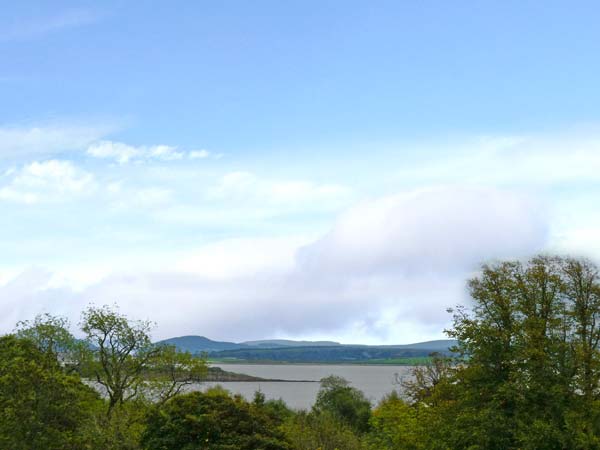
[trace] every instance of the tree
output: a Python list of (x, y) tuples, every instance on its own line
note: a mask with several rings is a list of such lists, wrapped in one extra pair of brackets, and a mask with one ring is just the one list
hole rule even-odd
[(27, 320), (18, 322), (15, 332), (17, 337), (32, 341), (41, 352), (51, 355), (52, 359), (56, 359), (57, 356), (73, 346), (75, 339), (68, 329), (69, 325), (68, 319), (47, 314), (37, 315), (33, 321)]
[(375, 450), (383, 450), (387, 449), (394, 450), (398, 449), (409, 450), (419, 450), (425, 448), (423, 436), (425, 430), (418, 418), (418, 409), (409, 405), (402, 400), (395, 391), (381, 401), (378, 406), (374, 409), (370, 422), (372, 429), (368, 437), (368, 441), (371, 448)]
[(32, 341), (9, 335), (0, 338), (0, 448), (15, 450), (44, 449), (52, 450), (93, 448), (95, 425), (95, 412), (99, 410), (102, 402), (97, 393), (82, 383), (77, 376), (65, 374), (54, 359), (54, 364)]
[(572, 303), (570, 313), (574, 325), (572, 342), (576, 356), (576, 378), (578, 386), (584, 396), (586, 402), (592, 401), (598, 393), (600, 377), (600, 354), (598, 350), (600, 342), (600, 277), (597, 267), (585, 260), (568, 259), (563, 262), (564, 288), (565, 293)]
[(341, 422), (346, 424), (353, 430), (361, 433), (366, 432), (369, 428), (369, 420), (371, 412), (371, 403), (367, 400), (362, 392), (357, 389), (350, 387), (348, 381), (341, 377), (332, 375), (321, 380), (321, 387), (319, 391), (313, 408), (313, 412), (330, 414)]
[(451, 376), (454, 365), (453, 358), (435, 352), (430, 355), (430, 361), (420, 366), (415, 366), (411, 372), (412, 378), (402, 382), (401, 383), (404, 395), (413, 402), (416, 403), (431, 399), (436, 388), (440, 383), (448, 380)]
[(162, 405), (157, 407), (149, 414), (142, 440), (143, 448), (150, 450), (181, 450), (186, 449), (235, 450), (285, 450), (291, 448), (283, 434), (264, 412), (260, 406), (250, 404), (240, 396), (232, 396), (224, 389), (212, 389), (205, 393), (196, 391), (189, 394), (176, 396)]
[(449, 394), (444, 404), (445, 418), (455, 417), (453, 430), (447, 433), (446, 444), (452, 448), (511, 449), (598, 448), (599, 421), (600, 417), (599, 400), (600, 355), (599, 351), (600, 285), (597, 268), (588, 261), (569, 258), (538, 256), (526, 262), (511, 261), (483, 266), (481, 274), (468, 282), (473, 303), (470, 309), (460, 308), (455, 311), (453, 328), (448, 333), (459, 341), (457, 351), (465, 363), (454, 371), (450, 383), (442, 383)]
[(105, 388), (109, 400), (108, 409), (109, 416), (115, 406), (136, 397), (144, 382), (143, 373), (153, 359), (158, 354), (159, 349), (152, 345), (149, 334), (152, 324), (148, 321), (131, 321), (115, 309), (107, 306), (99, 307), (90, 306), (82, 315), (81, 328), (86, 333), (89, 346), (95, 348), (95, 359), (92, 370), (98, 383)]
[(291, 442), (293, 450), (362, 450), (367, 448), (363, 443), (361, 437), (357, 434), (347, 425), (341, 422), (330, 414), (324, 413), (315, 414), (302, 411), (291, 417), (284, 423), (283, 430), (287, 438)]
[(188, 352), (180, 352), (174, 346), (168, 345), (159, 345), (156, 353), (150, 361), (149, 367), (145, 371), (145, 377), (148, 381), (147, 390), (152, 398), (162, 403), (179, 394), (186, 386), (203, 381), (207, 371), (207, 367), (206, 360), (193, 355)]
[(90, 355), (89, 349), (85, 342), (79, 341), (73, 336), (69, 330), (69, 322), (65, 317), (54, 316), (47, 314), (37, 315), (33, 321), (27, 320), (18, 322), (15, 333), (18, 338), (30, 340), (47, 358), (51, 365), (57, 360), (59, 360), (63, 368), (68, 371), (79, 372), (89, 359)]
[(95, 356), (91, 364), (91, 372), (96, 380), (106, 391), (108, 398), (108, 414), (110, 415), (115, 407), (133, 399), (144, 397), (163, 403), (180, 392), (183, 387), (191, 383), (200, 381), (206, 372), (207, 367), (205, 359), (195, 357), (186, 352), (177, 352), (173, 346), (155, 345), (151, 342), (150, 331), (153, 325), (148, 321), (134, 321), (121, 314), (115, 308), (103, 307), (89, 307), (83, 314), (81, 326), (87, 337), (87, 341)]
[(600, 421), (599, 393), (600, 373), (600, 354), (599, 350), (600, 336), (600, 278), (597, 267), (588, 260), (566, 259), (563, 264), (564, 282), (564, 289), (566, 296), (571, 300), (572, 305), (568, 312), (572, 319), (571, 342), (573, 357), (572, 375), (575, 382), (575, 391), (583, 395), (574, 397), (576, 402), (566, 416), (567, 429), (571, 437), (569, 444), (572, 448), (591, 449), (600, 447), (599, 429), (597, 425)]

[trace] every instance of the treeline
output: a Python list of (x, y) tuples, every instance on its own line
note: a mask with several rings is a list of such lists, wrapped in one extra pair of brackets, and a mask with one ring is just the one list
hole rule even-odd
[[(415, 369), (413, 378), (402, 386), (402, 395), (393, 393), (373, 407), (363, 394), (338, 377), (324, 378), (314, 406), (310, 411), (292, 411), (281, 401), (266, 400), (259, 392), (251, 402), (219, 388), (203, 392), (185, 393), (185, 385), (201, 377), (206, 368), (205, 361), (149, 344), (147, 322), (131, 322), (111, 308), (90, 308), (84, 313), (81, 326), (87, 337), (85, 341), (74, 341), (63, 320), (46, 316), (19, 325), (14, 334), (0, 338), (0, 449), (119, 449), (304, 450), (467, 449), (471, 450), (536, 449), (600, 449), (600, 282), (597, 267), (588, 261), (553, 257), (537, 257), (525, 263), (511, 261), (485, 266), (468, 284), (472, 298), (471, 307), (453, 310), (454, 324), (447, 334), (458, 341), (453, 356), (435, 355), (429, 364)], [(95, 380), (107, 395), (100, 395), (81, 380)]]
[[(404, 359), (411, 360), (418, 358), (426, 358), (435, 349), (419, 348), (400, 348), (388, 347), (339, 345), (337, 346), (303, 346), (283, 348), (247, 349), (237, 349), (209, 352), (208, 356), (213, 359), (227, 361), (276, 362), (301, 363), (338, 363), (342, 362), (355, 363), (367, 363), (374, 360), (381, 361), (392, 359), (399, 361)], [(447, 349), (440, 353), (451, 354)]]

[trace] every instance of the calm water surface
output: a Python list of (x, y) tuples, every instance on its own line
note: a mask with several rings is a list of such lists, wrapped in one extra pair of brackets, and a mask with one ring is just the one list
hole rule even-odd
[[(348, 380), (352, 386), (364, 392), (367, 397), (374, 403), (393, 390), (399, 390), (398, 380), (409, 378), (411, 367), (407, 366), (314, 365), (304, 364), (283, 364), (279, 365), (257, 364), (213, 364), (227, 371), (247, 374), (263, 378), (293, 380), (312, 380), (317, 381), (330, 375), (338, 375)], [(297, 409), (309, 409), (314, 402), (319, 388), (319, 382), (310, 382), (295, 381), (291, 382), (236, 382), (204, 383), (194, 388), (203, 389), (219, 384), (232, 392), (240, 394), (251, 400), (255, 391), (259, 390), (264, 393), (267, 399), (282, 399), (291, 407)]]

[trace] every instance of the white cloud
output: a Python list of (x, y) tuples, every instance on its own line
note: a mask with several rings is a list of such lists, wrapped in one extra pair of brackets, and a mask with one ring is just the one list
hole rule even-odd
[(600, 253), (600, 220), (587, 226), (575, 226), (565, 230), (556, 237), (553, 247), (558, 251), (576, 256), (581, 256), (589, 258), (597, 258)]
[(201, 159), (208, 158), (212, 154), (208, 151), (203, 149), (201, 150), (190, 151), (187, 156), (191, 159)]
[[(342, 215), (331, 231), (319, 239), (307, 243), (306, 238), (235, 240), (211, 244), (186, 255), (160, 256), (164, 268), (150, 272), (131, 270), (117, 272), (79, 292), (49, 289), (47, 280), (40, 281), (37, 294), (31, 286), (0, 291), (0, 316), (23, 299), (41, 310), (67, 308), (74, 319), (90, 299), (97, 303), (118, 301), (124, 312), (132, 316), (147, 316), (159, 323), (157, 337), (187, 334), (203, 334), (214, 338), (239, 340), (275, 336), (335, 338), (350, 341), (401, 343), (439, 337), (448, 320), (445, 309), (463, 300), (465, 280), (479, 262), (498, 257), (519, 256), (536, 252), (547, 244), (545, 216), (532, 200), (512, 192), (485, 189), (442, 187), (425, 191), (408, 192), (363, 203)], [(32, 307), (21, 312), (31, 313)]]
[(164, 145), (159, 145), (148, 148), (148, 157), (157, 159), (166, 160), (178, 160), (183, 158), (184, 153), (176, 151), (175, 147)]
[(170, 189), (155, 187), (143, 187), (125, 188), (119, 183), (112, 183), (107, 186), (107, 191), (110, 197), (110, 205), (117, 209), (126, 210), (144, 208), (154, 208), (163, 206), (170, 203), (174, 194)]
[(82, 150), (115, 128), (108, 126), (85, 126), (56, 124), (52, 125), (30, 127), (8, 126), (0, 127), (0, 158), (22, 158), (34, 155), (49, 155)]
[(315, 202), (327, 203), (332, 202), (348, 202), (352, 195), (351, 190), (347, 187), (335, 184), (318, 184), (311, 181), (281, 180), (264, 179), (248, 172), (232, 172), (223, 176), (218, 184), (209, 190), (209, 197), (216, 199), (239, 201), (255, 200), (263, 204), (287, 205), (308, 204)]
[(95, 189), (95, 181), (93, 175), (78, 168), (69, 161), (52, 160), (41, 162), (32, 162), (17, 170), (11, 170), (4, 176), (9, 178), (8, 183), (0, 186), (0, 199), (14, 202), (30, 204), (48, 201), (61, 201), (70, 198), (87, 194)]
[(133, 160), (159, 160), (166, 161), (179, 160), (183, 158), (185, 154), (179, 151), (174, 147), (165, 145), (143, 146), (133, 146), (119, 142), (109, 141), (104, 141), (96, 142), (88, 147), (87, 154), (96, 158), (111, 159), (115, 160), (118, 164), (125, 164)]
[(428, 146), (416, 146), (414, 151), (435, 156), (407, 166), (397, 173), (396, 178), (404, 183), (426, 185), (431, 183), (450, 182), (464, 183), (468, 182), (486, 185), (548, 185), (567, 182), (574, 183), (592, 182), (600, 184), (600, 131), (584, 129), (543, 134), (527, 134), (511, 136), (487, 136)]
[(423, 272), (434, 271), (446, 272), (471, 266), (486, 258), (520, 257), (533, 249), (541, 249), (548, 236), (547, 220), (541, 206), (534, 199), (519, 193), (488, 188), (454, 187), (450, 186), (416, 190), (382, 198), (359, 205), (342, 214), (332, 231), (316, 243), (302, 250), (299, 256), (302, 264), (308, 268), (315, 266), (320, 271), (325, 267), (339, 273), (379, 271)]
[(295, 262), (295, 255), (298, 248), (310, 242), (310, 237), (298, 237), (246, 238), (229, 239), (208, 244), (193, 252), (182, 255), (173, 266), (174, 271), (192, 274), (214, 280), (225, 280), (242, 277), (260, 276), (266, 272), (270, 274), (279, 273), (286, 273), (293, 269)]
[(106, 141), (102, 141), (93, 144), (88, 148), (87, 153), (88, 155), (99, 158), (106, 158), (115, 159), (120, 165), (128, 162), (132, 159), (139, 156), (143, 153), (141, 149), (118, 142)]

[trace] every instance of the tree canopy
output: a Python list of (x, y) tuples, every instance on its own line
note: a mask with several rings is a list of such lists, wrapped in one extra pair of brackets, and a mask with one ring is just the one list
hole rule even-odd
[(46, 449), (82, 449), (96, 430), (94, 413), (101, 406), (101, 400), (97, 392), (81, 383), (77, 376), (66, 374), (55, 359), (52, 364), (47, 357), (32, 341), (9, 335), (0, 337), (0, 448), (15, 450)]

